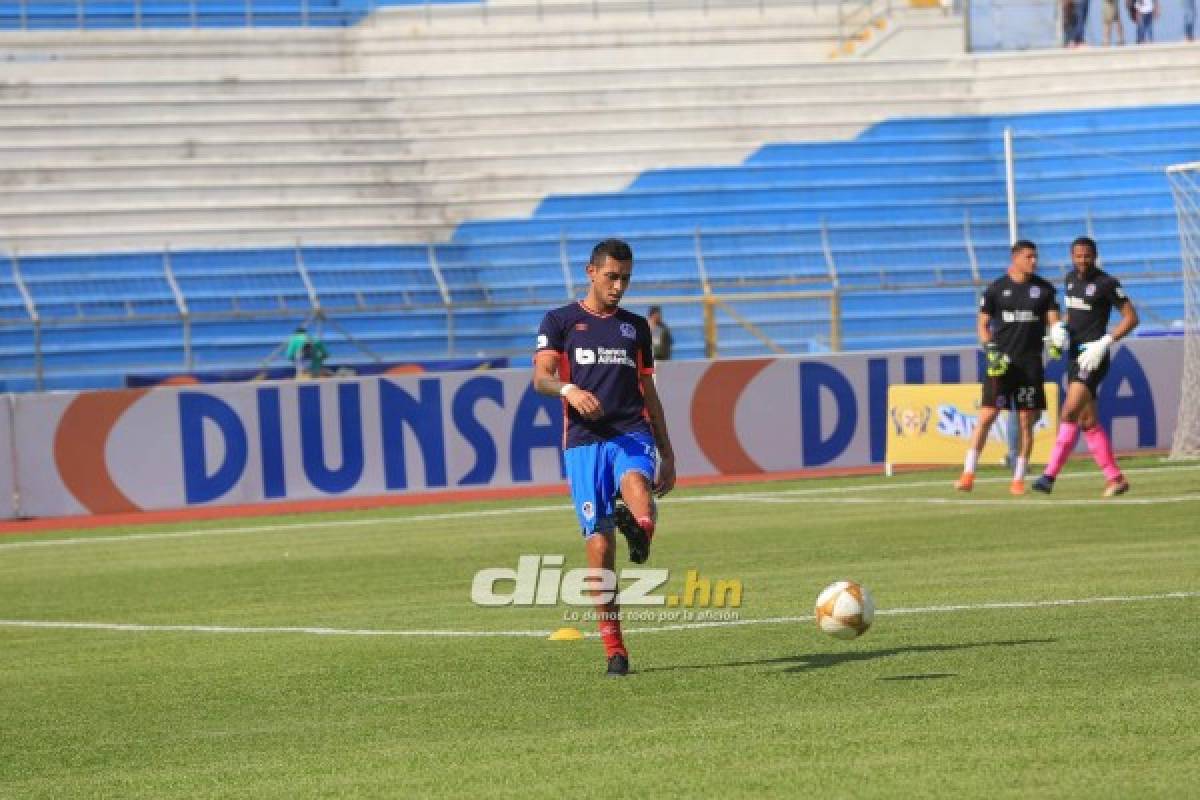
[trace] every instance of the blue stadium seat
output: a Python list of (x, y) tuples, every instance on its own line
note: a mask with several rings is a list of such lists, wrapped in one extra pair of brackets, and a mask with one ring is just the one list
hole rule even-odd
[[(707, 284), (758, 331), (758, 335), (722, 309), (717, 314), (719, 352), (724, 356), (772, 353), (770, 344), (797, 353), (829, 349), (834, 325), (828, 297), (760, 299), (759, 292), (841, 291), (841, 346), (854, 350), (972, 343), (977, 287), (1004, 272), (1009, 255), (1001, 134), (1007, 126), (1015, 131), (1019, 234), (1039, 243), (1042, 273), (1056, 280), (1069, 266), (1069, 241), (1086, 233), (1100, 240), (1102, 264), (1124, 280), (1148, 322), (1159, 328), (1175, 328), (1183, 313), (1175, 210), (1162, 170), (1170, 163), (1200, 160), (1200, 105), (1008, 115), (891, 120), (874, 126), (852, 141), (772, 143), (738, 164), (651, 170), (614, 193), (550, 195), (526, 218), (474, 220), (461, 224), (450, 241), (438, 245), (344, 246), (138, 254), (0, 259), (0, 369), (25, 382), (33, 365), (27, 311), (17, 284), (17, 268), (44, 319), (51, 320), (43, 348), (51, 386), (77, 385), (81, 374), (110, 385), (126, 367), (183, 363), (180, 323), (137, 321), (172, 316), (177, 306), (165, 273), (168, 264), (193, 316), (192, 349), (197, 366), (251, 366), (266, 358), (317, 302), (357, 343), (390, 359), (453, 355), (527, 355), (541, 313), (585, 289), (584, 266), (596, 241), (616, 234), (631, 241), (638, 259), (627, 303), (638, 311), (654, 298), (699, 296)], [(666, 305), (679, 359), (705, 356), (704, 319), (700, 304)], [(335, 359), (361, 360), (361, 354), (330, 329)], [(111, 341), (107, 352), (96, 350), (97, 331)], [(0, 0), (0, 21), (14, 7)], [(454, 301), (453, 313), (443, 306), (444, 292)], [(121, 4), (89, 4), (89, 12)], [(164, 12), (169, 3), (145, 3)]]

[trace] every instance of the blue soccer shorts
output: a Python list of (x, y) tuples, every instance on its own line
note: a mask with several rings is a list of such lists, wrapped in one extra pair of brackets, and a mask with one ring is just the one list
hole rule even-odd
[(597, 532), (611, 532), (614, 528), (613, 515), (622, 477), (629, 471), (641, 473), (652, 483), (656, 472), (657, 455), (652, 434), (641, 432), (620, 435), (604, 442), (574, 446), (564, 452), (565, 465), (573, 503), (585, 538)]

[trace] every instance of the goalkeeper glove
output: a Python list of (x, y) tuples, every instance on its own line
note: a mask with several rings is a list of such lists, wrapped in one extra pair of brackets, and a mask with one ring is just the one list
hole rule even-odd
[(1056, 359), (1061, 357), (1063, 350), (1067, 347), (1068, 341), (1068, 333), (1066, 323), (1061, 320), (1050, 327), (1047, 338), (1049, 353), (1050, 357)]
[(1081, 346), (1077, 362), (1080, 369), (1090, 372), (1096, 370), (1103, 361), (1113, 340), (1111, 335), (1106, 334), (1099, 339), (1086, 343)]
[(1008, 356), (1000, 351), (994, 342), (988, 342), (985, 346), (985, 356), (987, 367), (987, 375), (990, 377), (998, 377), (1004, 375), (1008, 368), (1010, 360)]

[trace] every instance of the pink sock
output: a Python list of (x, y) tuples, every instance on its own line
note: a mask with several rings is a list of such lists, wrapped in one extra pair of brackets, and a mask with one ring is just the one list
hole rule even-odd
[(1105, 430), (1102, 425), (1098, 424), (1084, 432), (1085, 437), (1088, 447), (1097, 463), (1103, 471), (1106, 480), (1110, 481), (1119, 480), (1122, 476), (1121, 472), (1117, 466), (1112, 451), (1110, 441)]
[(1056, 477), (1075, 446), (1079, 436), (1079, 428), (1076, 423), (1061, 421), (1059, 428), (1058, 435), (1050, 457), (1043, 473), (1052, 478)]

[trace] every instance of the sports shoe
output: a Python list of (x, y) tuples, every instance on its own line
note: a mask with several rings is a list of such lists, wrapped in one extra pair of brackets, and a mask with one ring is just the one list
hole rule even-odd
[(1042, 493), (1049, 494), (1053, 491), (1055, 479), (1053, 477), (1043, 474), (1032, 485), (1032, 489)]
[(1026, 494), (1026, 487), (1023, 479), (1015, 479), (1011, 482), (1009, 490), (1012, 495), (1017, 496), (1022, 496)]
[(969, 492), (973, 489), (974, 477), (975, 477), (973, 473), (964, 472), (959, 479), (955, 482), (954, 487), (957, 491)]
[(1103, 497), (1107, 498), (1117, 496), (1125, 493), (1129, 491), (1130, 485), (1124, 477), (1119, 478), (1108, 482), (1103, 492)]
[(620, 653), (616, 653), (608, 658), (606, 674), (607, 677), (621, 677), (626, 676), (629, 672), (629, 661), (626, 655)]
[(644, 529), (640, 526), (627, 506), (618, 503), (614, 512), (614, 520), (617, 527), (627, 540), (629, 551), (629, 557), (632, 562), (638, 564), (644, 563), (648, 558), (651, 540)]

